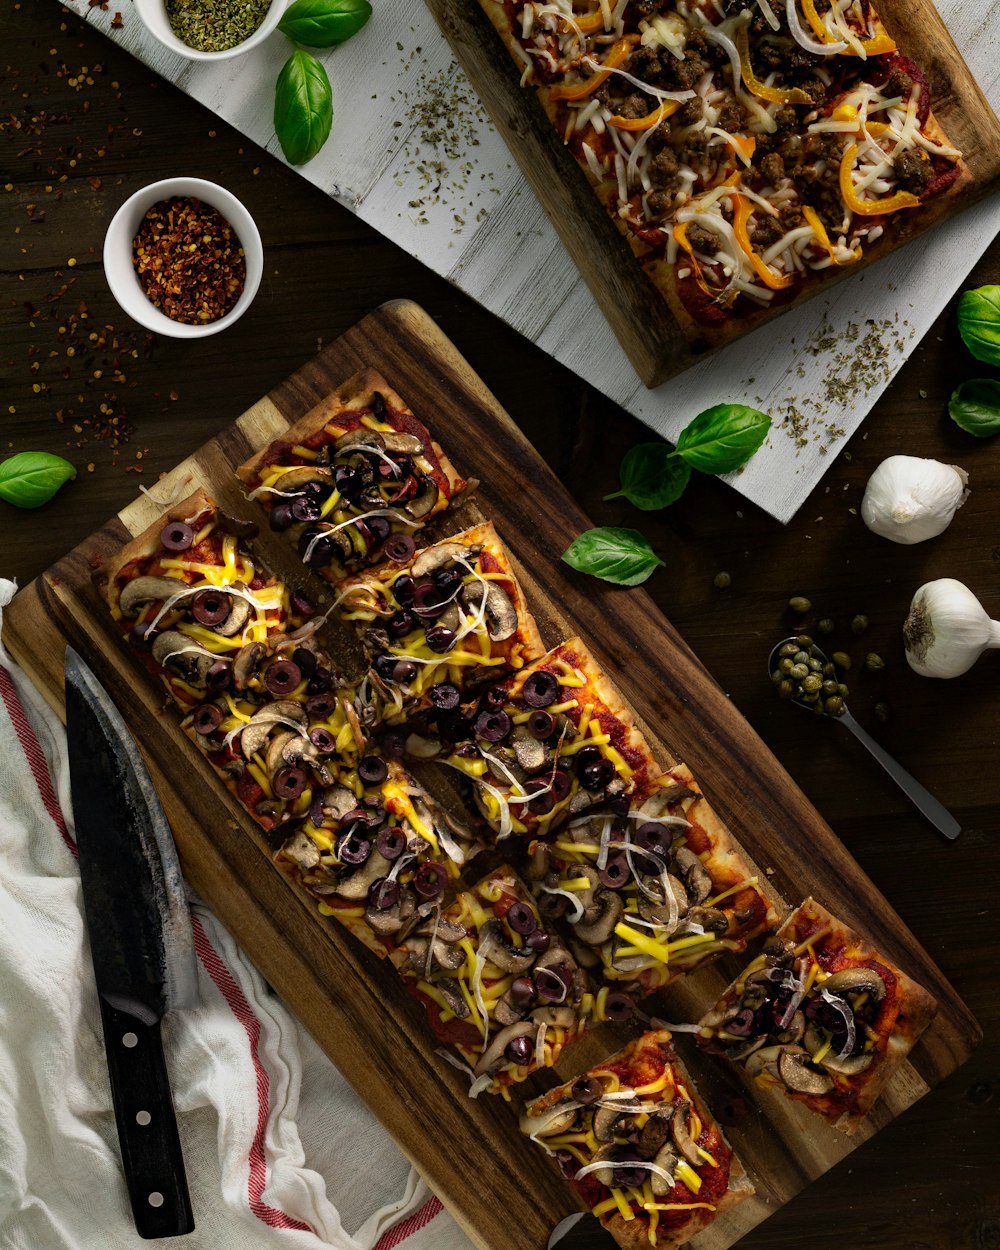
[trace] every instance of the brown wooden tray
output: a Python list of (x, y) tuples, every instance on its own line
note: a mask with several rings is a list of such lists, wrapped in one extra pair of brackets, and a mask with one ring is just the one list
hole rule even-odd
[[(965, 1061), (981, 1037), (975, 1020), (932, 961), (644, 592), (615, 590), (569, 570), (558, 557), (588, 521), (496, 401), (427, 315), (411, 302), (394, 302), (373, 312), (166, 477), (157, 490), (167, 499), (175, 482), (206, 486), (229, 509), (248, 512), (231, 470), (364, 364), (380, 370), (446, 447), (461, 472), (482, 477), (479, 501), (522, 567), (526, 592), (549, 645), (575, 631), (581, 632), (648, 727), (658, 753), (687, 760), (715, 806), (783, 900), (792, 905), (810, 892), (856, 927), (937, 997), (940, 1012), (862, 1130), (850, 1140), (779, 1096), (753, 1097), (747, 1118), (728, 1130), (758, 1189), (758, 1196), (726, 1214), (690, 1244), (702, 1250), (724, 1250)], [(160, 509), (144, 495), (20, 593), (4, 614), (4, 642), (58, 711), (62, 712), (62, 653), (68, 641), (90, 662), (124, 714), (145, 753), (176, 838), (186, 876), (397, 1140), (478, 1247), (509, 1250), (514, 1227), (519, 1250), (541, 1250), (554, 1223), (576, 1205), (555, 1166), (517, 1132), (514, 1108), (496, 1098), (467, 1099), (465, 1079), (433, 1052), (435, 1044), (394, 974), (327, 919), (272, 864), (266, 838), (227, 794), (164, 705), (162, 691), (125, 650), (100, 595), (101, 567), (127, 540), (154, 520)], [(671, 1020), (691, 1020), (713, 1002), (739, 960), (703, 970), (672, 990), (660, 1010)], [(692, 1051), (684, 1035), (677, 1040), (711, 1106), (727, 1103), (737, 1088), (729, 1071)], [(562, 1079), (621, 1044), (626, 1035), (604, 1027), (563, 1056)], [(265, 528), (259, 543), (267, 560), (295, 585), (307, 576), (292, 552)], [(454, 531), (470, 521), (469, 507), (448, 522)]]
[[(530, 89), (520, 87), (520, 72), (477, 0), (425, 0), (543, 207), (642, 381), (650, 388), (676, 375), (719, 348), (689, 342), (664, 299), (652, 285)], [(826, 272), (824, 279), (788, 303), (771, 310), (763, 309), (732, 323), (733, 339), (821, 292), (995, 191), (1000, 177), (1000, 125), (931, 0), (878, 0), (877, 11), (902, 51), (925, 68), (935, 113), (952, 142), (961, 150), (973, 180), (916, 211), (869, 248), (858, 264)]]

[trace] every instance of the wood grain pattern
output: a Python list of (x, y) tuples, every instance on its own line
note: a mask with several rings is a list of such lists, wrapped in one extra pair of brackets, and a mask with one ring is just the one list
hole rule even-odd
[[(588, 521), (462, 358), (421, 309), (402, 301), (375, 311), (165, 478), (158, 491), (165, 499), (176, 484), (205, 485), (231, 506), (241, 504), (230, 470), (363, 364), (376, 366), (445, 444), (460, 471), (482, 477), (480, 503), (525, 571), (525, 589), (548, 643), (578, 629), (610, 672), (663, 752), (686, 759), (717, 809), (788, 904), (811, 892), (935, 994), (940, 1012), (862, 1131), (849, 1140), (779, 1096), (757, 1096), (746, 1119), (728, 1131), (758, 1188), (758, 1196), (722, 1218), (691, 1243), (701, 1250), (723, 1250), (968, 1059), (980, 1036), (977, 1024), (952, 987), (644, 592), (606, 589), (559, 564), (559, 554)], [(179, 730), (174, 713), (162, 710), (162, 693), (124, 650), (99, 594), (100, 567), (121, 544), (148, 524), (156, 508), (144, 495), (19, 594), (4, 617), (4, 642), (57, 708), (62, 700), (62, 645), (68, 640), (88, 659), (122, 710), (146, 754), (177, 840), (186, 875), (382, 1120), (478, 1246), (506, 1250), (515, 1223), (520, 1247), (544, 1247), (552, 1223), (574, 1207), (568, 1188), (516, 1129), (513, 1109), (497, 1099), (467, 1100), (464, 1078), (436, 1056), (417, 1009), (389, 970), (353, 942), (273, 867), (266, 838), (236, 806)], [(672, 988), (657, 1010), (669, 1019), (692, 1019), (716, 997), (739, 961), (727, 961)], [(732, 1100), (733, 1076), (687, 1046), (678, 1041), (711, 1107)], [(558, 1072), (564, 1077), (621, 1043), (622, 1035), (605, 1028), (568, 1052)], [(282, 543), (266, 532), (260, 543), (275, 566), (289, 556)], [(488, 1188), (468, 1184), (475, 1176), (490, 1176)], [(461, 513), (450, 522), (455, 530), (469, 520)], [(292, 580), (307, 576), (296, 563)]]
[[(520, 73), (477, 0), (426, 0), (432, 12), (591, 291), (634, 368), (647, 387), (653, 388), (724, 346), (717, 339), (710, 343), (695, 332), (688, 338), (602, 206), (584, 174), (544, 112), (532, 89), (520, 86)], [(881, 0), (876, 9), (902, 51), (926, 70), (934, 112), (952, 142), (961, 149), (971, 180), (893, 224), (883, 237), (867, 247), (860, 263), (824, 271), (823, 280), (807, 286), (796, 298), (772, 310), (764, 307), (726, 323), (722, 330), (727, 343), (819, 294), (994, 191), (1000, 176), (1000, 125), (931, 0)]]

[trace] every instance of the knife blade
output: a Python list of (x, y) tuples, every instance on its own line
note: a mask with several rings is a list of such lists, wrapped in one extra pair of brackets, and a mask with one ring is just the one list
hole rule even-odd
[(109, 696), (80, 656), (68, 646), (65, 659), (66, 721), (73, 811), (85, 912), (101, 1012), (112, 1095), (124, 1172), (136, 1230), (145, 1239), (190, 1233), (194, 1223), (160, 1033), (160, 1021), (168, 1010), (193, 1006), (197, 999), (196, 965), (190, 916), (172, 835), (135, 742)]
[(590, 1212), (580, 1211), (565, 1217), (555, 1226), (548, 1240), (546, 1250), (553, 1250), (570, 1232), (580, 1221), (590, 1216)]

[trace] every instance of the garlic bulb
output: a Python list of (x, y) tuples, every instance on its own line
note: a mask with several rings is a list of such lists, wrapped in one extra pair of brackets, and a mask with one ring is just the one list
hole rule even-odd
[(897, 454), (884, 460), (869, 478), (861, 508), (863, 520), (873, 532), (902, 544), (912, 544), (926, 540), (943, 532), (967, 497), (968, 474), (958, 466), (947, 465), (935, 460)]
[(955, 579), (945, 578), (926, 583), (916, 591), (903, 628), (906, 657), (911, 667), (922, 675), (943, 678), (959, 676), (970, 669), (985, 649), (1000, 648), (1000, 623), (991, 619), (974, 594), (963, 584)]

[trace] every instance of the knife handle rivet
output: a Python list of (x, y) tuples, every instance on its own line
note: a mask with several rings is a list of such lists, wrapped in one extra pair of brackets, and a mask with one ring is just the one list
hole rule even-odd
[(135, 1117), (136, 1121), (139, 1125), (144, 1127), (147, 1126), (151, 1123), (152, 1117), (148, 1111), (144, 1110), (140, 1110)]
[(136, 1034), (132, 1032), (128, 1032), (122, 1036), (122, 1044), (127, 1048), (134, 1048), (138, 1043), (138, 1038)]
[(165, 1200), (163, 1195), (159, 1191), (154, 1191), (148, 1195), (148, 1202), (151, 1207), (157, 1208), (163, 1205)]

